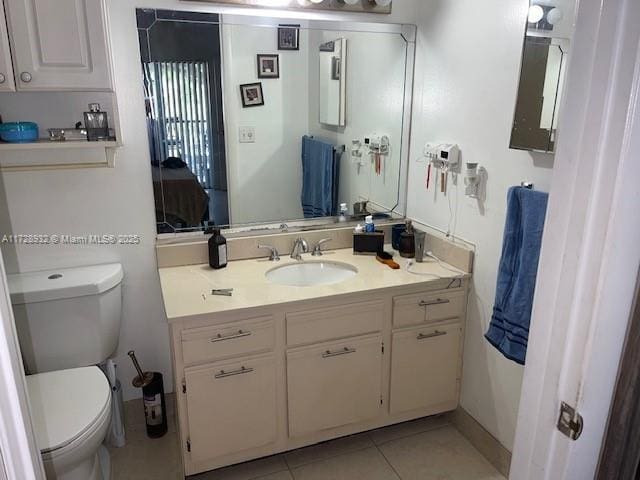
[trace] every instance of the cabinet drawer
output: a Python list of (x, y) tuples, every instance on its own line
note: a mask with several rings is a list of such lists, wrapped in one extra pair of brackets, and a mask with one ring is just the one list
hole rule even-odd
[(287, 338), (287, 344), (291, 346), (307, 344), (376, 332), (381, 331), (384, 317), (384, 301), (371, 301), (350, 304), (321, 309), (286, 314)]
[(227, 454), (238, 452), (272, 443), (277, 439), (276, 366), (274, 354), (264, 356), (185, 369), (186, 399), (191, 450), (190, 455), (193, 462), (203, 461)]
[(273, 349), (275, 340), (275, 330), (273, 318), (268, 316), (235, 322), (228, 324), (184, 330), (181, 336), (182, 340), (183, 360), (186, 365), (244, 355)]
[(424, 408), (443, 406), (443, 411), (455, 408), (458, 400), (458, 378), (461, 342), (461, 324), (456, 324), (434, 327), (421, 327), (393, 334), (391, 357), (391, 385), (390, 412), (394, 414)]
[(394, 297), (393, 302), (393, 327), (397, 328), (427, 323), (432, 323), (452, 318), (461, 317), (464, 311), (466, 295), (465, 291), (453, 292), (431, 292), (427, 293), (398, 296)]
[(289, 436), (298, 436), (348, 424), (356, 423), (376, 417), (380, 413), (382, 389), (382, 358), (381, 347), (382, 339), (380, 335), (371, 335), (346, 341), (327, 343), (322, 345), (293, 350), (287, 353), (288, 405), (289, 413)]

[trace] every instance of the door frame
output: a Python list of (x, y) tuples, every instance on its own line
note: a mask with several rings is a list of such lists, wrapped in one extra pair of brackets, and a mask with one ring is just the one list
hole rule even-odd
[[(631, 312), (640, 260), (640, 224), (637, 220), (640, 207), (640, 190), (635, 182), (640, 176), (640, 41), (640, 3), (636, 0), (583, 1), (579, 5), (562, 113), (561, 126), (532, 316), (531, 329), (510, 477), (514, 480), (582, 480), (594, 477), (605, 430), (623, 345)], [(561, 400), (575, 407), (584, 419), (584, 429), (578, 440), (572, 441), (555, 429)]]
[(611, 407), (605, 440), (601, 451), (597, 474), (597, 480), (622, 479), (636, 478), (636, 473), (640, 464), (640, 408), (640, 379), (637, 374), (640, 369), (640, 277), (636, 289), (636, 296), (631, 320), (629, 326), (615, 391), (614, 399)]
[(45, 480), (40, 453), (37, 447), (31, 421), (29, 404), (27, 395), (23, 364), (19, 347), (3, 259), (0, 251), (0, 458), (4, 466), (5, 473), (8, 480)]

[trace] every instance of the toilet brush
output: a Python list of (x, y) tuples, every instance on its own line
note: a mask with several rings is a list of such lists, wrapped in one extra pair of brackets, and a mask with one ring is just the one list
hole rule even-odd
[(162, 374), (158, 372), (143, 372), (133, 350), (128, 352), (129, 357), (130, 356), (138, 374), (132, 381), (132, 385), (137, 388), (142, 388), (147, 435), (152, 438), (157, 438), (163, 436), (167, 431), (167, 424), (165, 400)]

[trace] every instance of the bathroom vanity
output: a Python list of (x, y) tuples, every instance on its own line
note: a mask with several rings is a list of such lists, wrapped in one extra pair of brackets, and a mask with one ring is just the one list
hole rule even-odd
[[(370, 257), (354, 256), (350, 248), (326, 252), (320, 259), (325, 262), (341, 262), (355, 268), (358, 273), (339, 283), (301, 287), (279, 285), (267, 279), (268, 271), (296, 261), (287, 257), (276, 263), (263, 258), (230, 262), (226, 269), (215, 271), (203, 264), (159, 269), (164, 301), (170, 327), (180, 434), (186, 476), (220, 467), (407, 420), (454, 410), (458, 406), (468, 275), (460, 275), (435, 262), (420, 264), (421, 271), (433, 275), (414, 275), (403, 269), (394, 271)], [(213, 289), (233, 289), (232, 296), (211, 295)], [(316, 261), (318, 257), (304, 256), (304, 262)]]

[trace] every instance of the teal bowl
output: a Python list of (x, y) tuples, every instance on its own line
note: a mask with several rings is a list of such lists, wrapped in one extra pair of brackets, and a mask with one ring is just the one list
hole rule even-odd
[(37, 124), (33, 122), (9, 122), (0, 124), (0, 140), (11, 143), (28, 143), (37, 141), (39, 137), (39, 129)]

